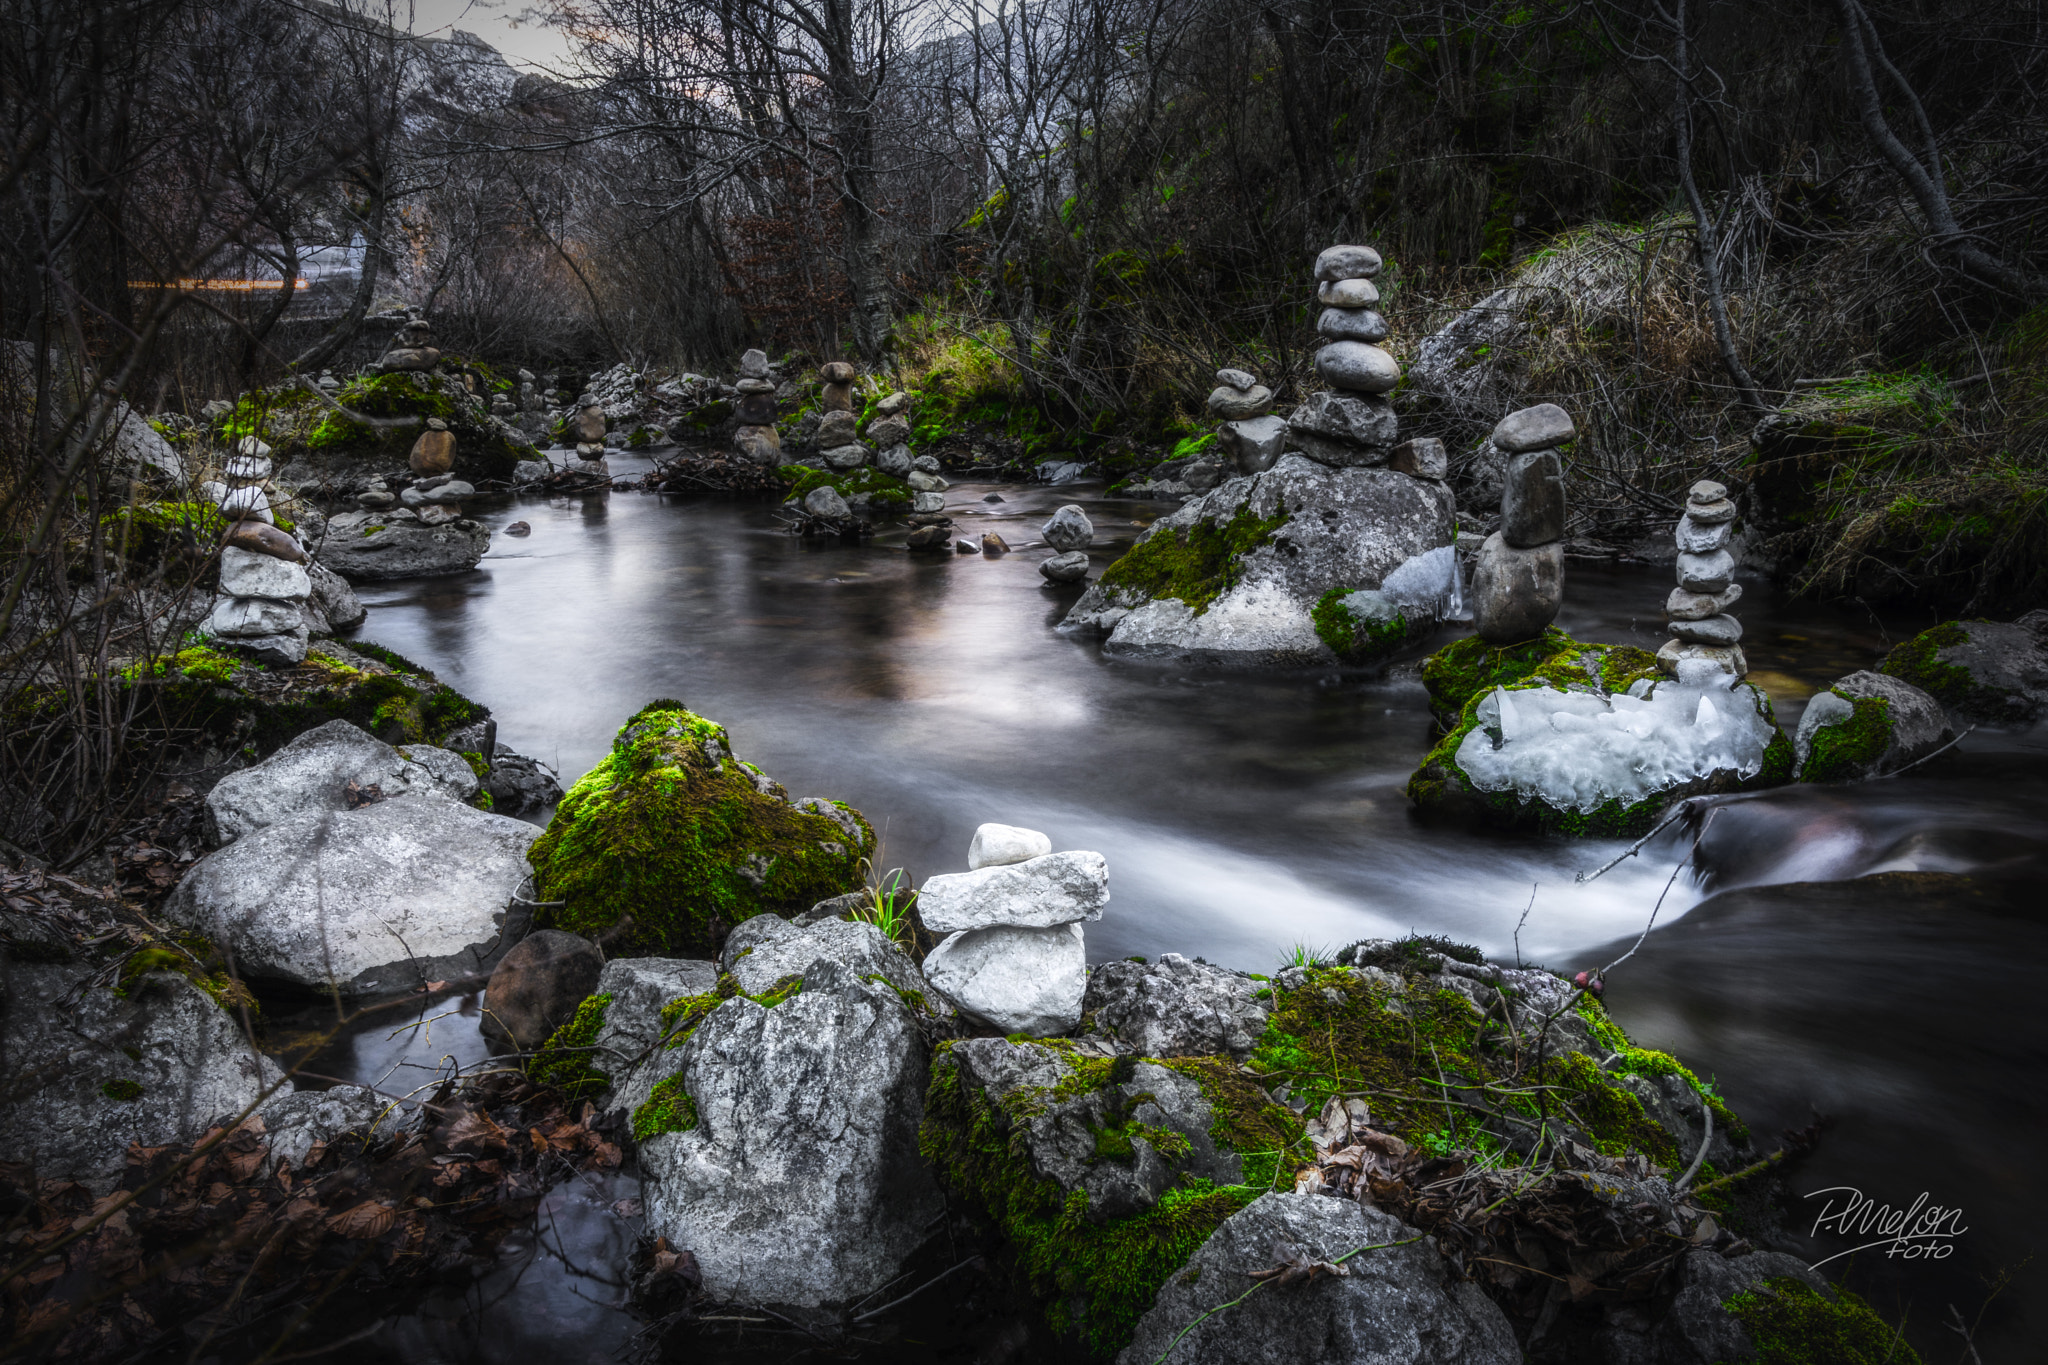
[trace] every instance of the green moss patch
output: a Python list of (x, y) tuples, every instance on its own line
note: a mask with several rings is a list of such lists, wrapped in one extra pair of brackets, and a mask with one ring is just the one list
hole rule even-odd
[(784, 502), (798, 503), (811, 492), (820, 487), (832, 487), (850, 502), (857, 498), (865, 498), (873, 506), (905, 510), (911, 505), (914, 494), (907, 483), (872, 466), (864, 466), (846, 473), (814, 469), (800, 464), (780, 467), (778, 474), (792, 486)]
[(131, 1079), (119, 1078), (102, 1083), (99, 1091), (105, 1098), (118, 1102), (132, 1102), (141, 1098), (145, 1092), (144, 1087)]
[(698, 1126), (699, 1116), (696, 1102), (683, 1087), (681, 1075), (676, 1075), (654, 1085), (648, 1101), (635, 1110), (630, 1121), (635, 1142), (643, 1142), (663, 1133), (690, 1131)]
[(1827, 782), (1853, 780), (1867, 775), (1890, 746), (1893, 729), (1889, 701), (1880, 697), (1850, 697), (1833, 688), (1833, 694), (1852, 704), (1852, 714), (1835, 724), (1820, 725), (1812, 732), (1808, 756), (1798, 775), (1802, 782)]
[(1859, 1296), (1835, 1286), (1823, 1294), (1795, 1277), (1780, 1277), (1731, 1297), (1722, 1306), (1743, 1325), (1755, 1347), (1757, 1365), (1919, 1365), (1920, 1357)]
[(1970, 622), (1958, 620), (1941, 623), (1894, 647), (1879, 666), (1877, 671), (1903, 680), (1929, 693), (1944, 706), (1963, 715), (1992, 720), (2009, 719), (2013, 713), (2008, 692), (1982, 683), (1965, 667), (1939, 660), (1940, 650), (1970, 644)]
[(593, 1097), (609, 1088), (609, 1080), (592, 1064), (593, 1048), (613, 998), (609, 992), (586, 997), (569, 1021), (557, 1028), (527, 1064), (527, 1074), (537, 1082), (557, 1087), (572, 1098)]
[(544, 901), (562, 902), (541, 911), (543, 925), (587, 935), (625, 934), (617, 948), (675, 954), (714, 949), (734, 923), (763, 912), (790, 913), (860, 886), (864, 861), (876, 846), (873, 831), (857, 812), (836, 803), (831, 817), (759, 790), (752, 773), (734, 757), (724, 728), (671, 702), (657, 702), (639, 712), (619, 731), (609, 754), (570, 788), (547, 830), (529, 851)]
[(1221, 526), (1204, 521), (1185, 527), (1156, 526), (1101, 575), (1100, 586), (1151, 599), (1174, 598), (1187, 604), (1198, 615), (1239, 580), (1246, 555), (1271, 541), (1272, 534), (1287, 523), (1291, 515), (1284, 508), (1267, 518), (1259, 518), (1246, 506)]
[(1337, 588), (1324, 593), (1313, 606), (1310, 613), (1317, 635), (1343, 663), (1373, 662), (1386, 657), (1419, 633), (1403, 614), (1382, 599), (1359, 611), (1360, 599), (1368, 596), (1351, 589)]

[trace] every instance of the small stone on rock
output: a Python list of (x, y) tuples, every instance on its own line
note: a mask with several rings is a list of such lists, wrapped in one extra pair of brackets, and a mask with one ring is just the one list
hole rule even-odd
[(1042, 538), (1056, 549), (1063, 552), (1081, 550), (1090, 545), (1094, 537), (1094, 526), (1079, 504), (1067, 504), (1059, 508), (1041, 529)]
[(1492, 434), (1492, 442), (1499, 451), (1509, 455), (1557, 446), (1575, 438), (1575, 427), (1569, 414), (1556, 404), (1544, 403), (1512, 412), (1497, 424)]
[(1335, 245), (1318, 254), (1313, 274), (1317, 280), (1325, 282), (1372, 277), (1378, 274), (1383, 264), (1380, 254), (1371, 247), (1359, 245)]
[(1370, 280), (1359, 278), (1322, 283), (1317, 290), (1317, 300), (1327, 307), (1362, 309), (1370, 308), (1379, 303), (1380, 293)]
[(1039, 564), (1039, 573), (1049, 581), (1055, 583), (1069, 583), (1085, 580), (1091, 564), (1086, 553), (1078, 550), (1053, 556)]

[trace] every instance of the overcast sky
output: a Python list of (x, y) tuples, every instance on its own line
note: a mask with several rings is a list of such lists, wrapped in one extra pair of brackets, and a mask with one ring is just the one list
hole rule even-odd
[(560, 32), (542, 21), (546, 10), (535, 0), (414, 0), (414, 32), (423, 36), (448, 37), (455, 29), (474, 33), (501, 52), (514, 67), (562, 71), (568, 64), (568, 48)]

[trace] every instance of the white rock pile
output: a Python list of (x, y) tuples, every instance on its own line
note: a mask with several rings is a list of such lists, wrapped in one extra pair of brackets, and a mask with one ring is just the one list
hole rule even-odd
[(1506, 645), (1536, 638), (1555, 619), (1562, 602), (1566, 503), (1561, 456), (1557, 447), (1576, 438), (1574, 420), (1559, 406), (1546, 403), (1512, 412), (1498, 423), (1489, 441), (1506, 457), (1499, 529), (1483, 542), (1473, 572), (1472, 605), (1477, 633), (1490, 643)]
[(916, 910), (927, 931), (947, 937), (924, 959), (923, 972), (930, 985), (967, 1016), (1007, 1033), (1041, 1037), (1065, 1034), (1079, 1025), (1087, 980), (1083, 922), (1098, 920), (1109, 899), (1106, 862), (1098, 852), (1052, 852), (1050, 839), (1041, 832), (993, 823), (978, 828), (969, 849), (969, 872), (930, 877), (920, 889)]
[(1667, 599), (1668, 628), (1674, 636), (1658, 652), (1659, 665), (1670, 675), (1683, 676), (1685, 661), (1705, 661), (1738, 679), (1747, 674), (1747, 662), (1740, 645), (1742, 624), (1726, 610), (1741, 597), (1742, 588), (1733, 579), (1736, 560), (1728, 547), (1737, 510), (1724, 484), (1702, 479), (1689, 490), (1687, 509), (1674, 530), (1677, 544), (1677, 585)]
[(243, 649), (267, 664), (289, 665), (304, 661), (309, 633), (305, 609), (313, 587), (308, 571), (309, 556), (295, 538), (276, 527), (264, 484), (273, 470), (269, 447), (253, 435), (242, 438), (224, 467), (225, 483), (210, 482), (202, 489), (234, 525), (220, 559), (218, 593), (203, 630)]

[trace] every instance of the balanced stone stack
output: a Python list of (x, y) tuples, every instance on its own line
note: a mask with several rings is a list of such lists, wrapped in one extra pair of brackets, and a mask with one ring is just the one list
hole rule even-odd
[(1287, 422), (1271, 414), (1274, 398), (1272, 391), (1243, 370), (1228, 368), (1216, 372), (1217, 385), (1206, 402), (1211, 415), (1223, 420), (1217, 434), (1217, 442), (1242, 474), (1254, 474), (1269, 468), (1284, 453), (1288, 432)]
[(1502, 492), (1500, 528), (1483, 542), (1474, 566), (1471, 604), (1478, 635), (1492, 644), (1505, 645), (1537, 638), (1555, 618), (1562, 603), (1566, 506), (1561, 457), (1556, 447), (1575, 439), (1575, 426), (1569, 414), (1555, 404), (1541, 404), (1511, 413), (1496, 426), (1490, 441), (1507, 459)]
[(201, 490), (218, 507), (227, 521), (254, 520), (271, 524), (275, 521), (265, 486), (274, 469), (270, 447), (254, 435), (241, 438), (223, 468), (223, 481), (208, 481)]
[(461, 518), (461, 504), (477, 495), (475, 488), (465, 481), (455, 480), (451, 474), (442, 472), (417, 479), (399, 494), (398, 501), (405, 507), (413, 510), (421, 525), (431, 527), (451, 523)]
[(1397, 434), (1398, 418), (1385, 394), (1399, 384), (1401, 369), (1389, 353), (1376, 344), (1387, 337), (1387, 323), (1377, 310), (1380, 295), (1371, 278), (1381, 270), (1381, 256), (1370, 247), (1342, 244), (1323, 251), (1316, 261), (1317, 298), (1324, 306), (1316, 328), (1327, 341), (1314, 358), (1318, 375), (1336, 391), (1314, 393), (1288, 417), (1287, 448), (1333, 468), (1386, 465)]
[(856, 375), (854, 367), (846, 361), (831, 361), (820, 367), (821, 389), (819, 409), (822, 413), (853, 412), (853, 398), (852, 385)]
[(1099, 920), (1108, 898), (1106, 862), (1098, 852), (1054, 852), (1045, 833), (999, 824), (984, 824), (976, 831), (969, 849), (970, 872), (930, 877), (920, 889), (915, 908), (926, 930), (946, 937), (923, 961), (927, 983), (967, 1015), (1004, 1033), (1043, 1037), (1067, 1033), (1079, 1025), (1087, 978), (1083, 922)]
[(408, 465), (411, 473), (417, 478), (451, 473), (456, 453), (456, 438), (442, 418), (428, 418), (426, 428), (416, 440), (409, 454)]
[(1055, 555), (1039, 563), (1040, 574), (1051, 583), (1061, 584), (1085, 581), (1090, 567), (1089, 557), (1086, 552), (1094, 537), (1094, 528), (1084, 509), (1078, 503), (1061, 506), (1041, 528), (1042, 537), (1055, 551)]
[(751, 349), (744, 353), (740, 363), (740, 377), (736, 385), (739, 396), (734, 444), (739, 454), (753, 463), (772, 467), (782, 463), (781, 445), (776, 426), (775, 384), (770, 376), (768, 359), (762, 350)]
[(569, 425), (579, 463), (579, 472), (608, 474), (604, 456), (607, 419), (603, 406), (597, 402), (594, 394), (586, 392), (577, 399), (577, 412), (570, 418)]
[(432, 371), (439, 360), (441, 352), (432, 346), (431, 327), (423, 318), (412, 318), (394, 335), (390, 346), (373, 367), (385, 373)]
[(1695, 483), (1689, 491), (1686, 511), (1676, 525), (1677, 583), (1667, 601), (1668, 628), (1675, 637), (1657, 652), (1661, 668), (1672, 676), (1681, 676), (1686, 661), (1704, 661), (1739, 679), (1747, 673), (1746, 659), (1739, 644), (1743, 632), (1739, 620), (1726, 610), (1741, 597), (1742, 588), (1732, 580), (1736, 562), (1728, 546), (1737, 509), (1723, 484), (1705, 480)]
[(313, 589), (307, 566), (309, 558), (297, 541), (276, 526), (253, 520), (239, 521), (230, 531), (221, 552), (218, 595), (204, 628), (206, 633), (246, 650), (264, 663), (291, 666), (304, 660), (309, 636), (305, 607)]

